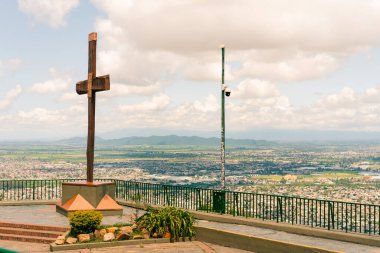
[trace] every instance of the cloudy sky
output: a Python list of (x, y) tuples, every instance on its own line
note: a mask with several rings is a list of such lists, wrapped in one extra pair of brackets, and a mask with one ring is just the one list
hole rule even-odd
[(87, 35), (93, 31), (98, 31), (98, 75), (111, 74), (111, 91), (97, 93), (97, 135), (112, 133), (135, 134), (176, 133), (216, 135), (220, 128), (220, 100), (221, 44), (226, 44), (226, 83), (232, 88), (232, 95), (226, 100), (227, 136), (253, 137), (261, 131), (311, 131), (380, 132), (380, 1), (318, 0), (257, 1), (253, 0), (226, 1), (222, 0), (185, 0), (181, 1), (139, 0), (79, 0), (5, 0), (0, 5), (0, 139), (55, 139), (85, 135), (87, 122), (87, 97), (75, 94), (75, 83), (87, 77)]

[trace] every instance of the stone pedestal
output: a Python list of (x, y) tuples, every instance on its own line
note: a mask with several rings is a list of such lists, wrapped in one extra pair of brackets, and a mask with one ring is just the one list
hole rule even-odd
[(91, 183), (87, 182), (67, 182), (62, 184), (62, 200), (56, 204), (56, 211), (66, 216), (71, 212), (79, 210), (93, 210), (100, 211), (104, 216), (113, 215), (122, 215), (123, 210), (121, 206), (116, 203), (115, 198), (115, 182), (95, 182)]

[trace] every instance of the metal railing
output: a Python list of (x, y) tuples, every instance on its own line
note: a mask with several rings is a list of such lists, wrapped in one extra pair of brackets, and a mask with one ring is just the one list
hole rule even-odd
[(290, 223), (341, 231), (363, 233), (373, 235), (380, 235), (380, 205), (364, 204), (358, 203), (306, 198), (266, 194), (238, 192), (179, 186), (166, 185), (115, 180), (117, 185), (116, 192), (116, 197), (120, 199), (152, 205), (172, 206), (192, 210), (229, 214), (235, 216), (250, 217), (265, 220)]
[[(45, 180), (0, 180), (0, 201), (8, 201), (31, 200), (50, 200), (57, 199), (61, 198), (62, 194), (62, 183), (65, 182), (82, 181), (86, 181), (83, 179), (49, 179)], [(110, 179), (97, 179), (97, 181), (110, 181)]]
[[(330, 230), (338, 230), (346, 232), (354, 232), (372, 235), (380, 235), (380, 205), (327, 200), (296, 197), (278, 195), (225, 191), (213, 189), (146, 183), (108, 179), (100, 179), (96, 181), (116, 181), (116, 198), (149, 205), (172, 206), (192, 210), (218, 213), (244, 217), (250, 217), (258, 219), (304, 225), (312, 227), (324, 228)], [(42, 200), (57, 199), (61, 197), (61, 182), (76, 181), (83, 181), (83, 179), (58, 179), (56, 180), (0, 180), (0, 201), (35, 200)]]

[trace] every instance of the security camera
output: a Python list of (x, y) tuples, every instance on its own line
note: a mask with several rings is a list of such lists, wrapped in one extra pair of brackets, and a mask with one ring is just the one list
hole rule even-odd
[(226, 96), (229, 97), (231, 94), (231, 89), (230, 88), (226, 88), (225, 91)]

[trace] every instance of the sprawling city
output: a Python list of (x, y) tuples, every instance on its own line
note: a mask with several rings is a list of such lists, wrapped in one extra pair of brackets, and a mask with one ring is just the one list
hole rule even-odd
[[(227, 139), (226, 166), (226, 188), (235, 191), (273, 194), (373, 204), (380, 204), (380, 143), (372, 142), (321, 143), (280, 143), (263, 141), (248, 145), (243, 141), (230, 140), (233, 146), (228, 146)], [(138, 145), (124, 145), (116, 140), (112, 140), (107, 144), (99, 144), (96, 149), (95, 166), (94, 173), (96, 178), (114, 178), (135, 181), (220, 189), (220, 152), (218, 146), (207, 146), (208, 142), (201, 146), (173, 145), (154, 145), (152, 138), (145, 138), (146, 144)], [(86, 168), (85, 146), (78, 142), (69, 144), (62, 140), (60, 145), (55, 143), (35, 144), (31, 143), (27, 145), (10, 143), (1, 145), (0, 150), (0, 177), (8, 179), (50, 179), (85, 178)], [(174, 136), (163, 136), (160, 141), (168, 140)], [(176, 137), (179, 141), (182, 137)]]

